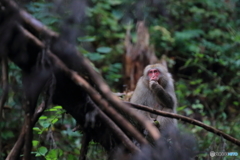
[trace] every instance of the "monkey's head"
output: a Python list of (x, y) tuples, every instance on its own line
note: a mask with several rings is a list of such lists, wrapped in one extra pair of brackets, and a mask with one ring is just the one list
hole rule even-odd
[(157, 64), (149, 65), (145, 67), (144, 72), (144, 77), (147, 82), (154, 81), (158, 82), (161, 86), (163, 82), (161, 82), (165, 79), (169, 79), (166, 77), (170, 76), (168, 75), (168, 71), (167, 68), (163, 65), (159, 63)]

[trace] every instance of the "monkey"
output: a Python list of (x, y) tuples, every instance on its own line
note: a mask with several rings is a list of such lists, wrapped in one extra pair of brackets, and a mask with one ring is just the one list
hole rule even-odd
[[(146, 66), (143, 73), (143, 76), (138, 80), (137, 85), (130, 100), (131, 103), (139, 104), (143, 105), (164, 111), (174, 113), (176, 113), (177, 99), (175, 94), (174, 83), (172, 76), (168, 71), (166, 63), (161, 62), (163, 63), (159, 63), (151, 65)], [(177, 124), (176, 120), (169, 118), (161, 116), (159, 116), (143, 111), (137, 111), (143, 114), (156, 125), (159, 129), (161, 131), (170, 126), (176, 126)]]

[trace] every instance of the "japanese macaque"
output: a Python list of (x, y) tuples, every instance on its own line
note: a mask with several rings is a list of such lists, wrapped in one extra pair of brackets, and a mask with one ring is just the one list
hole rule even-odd
[[(144, 70), (143, 76), (139, 79), (135, 90), (130, 101), (132, 103), (145, 105), (152, 108), (157, 109), (168, 112), (176, 113), (176, 109), (177, 101), (174, 88), (173, 80), (171, 75), (168, 71), (166, 64), (157, 63), (159, 64), (148, 65)], [(169, 118), (152, 114), (144, 111), (138, 111), (140, 112), (147, 116), (150, 120), (154, 122), (158, 121), (159, 122), (157, 126), (158, 128), (159, 126), (160, 131), (165, 128), (171, 126), (176, 126), (176, 120)]]

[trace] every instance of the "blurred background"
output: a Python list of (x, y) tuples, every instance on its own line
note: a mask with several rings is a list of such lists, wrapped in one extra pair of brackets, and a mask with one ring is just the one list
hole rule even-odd
[[(51, 29), (61, 34), (66, 40), (75, 45), (80, 52), (90, 60), (95, 68), (104, 78), (113, 92), (126, 93), (131, 91), (126, 83), (125, 57), (127, 48), (124, 43), (128, 30), (133, 44), (138, 40), (136, 27), (139, 21), (144, 21), (149, 35), (149, 43), (158, 59), (163, 55), (167, 56), (168, 67), (175, 81), (175, 88), (178, 101), (177, 113), (187, 116), (219, 129), (240, 140), (240, 49), (240, 0), (80, 0), (76, 1), (72, 0), (53, 1), (45, 0), (17, 0), (19, 5), (33, 16)], [(79, 154), (81, 134), (72, 131), (76, 123), (60, 106), (56, 106), (46, 111), (39, 121), (34, 129), (34, 137), (33, 146), (39, 159), (49, 159), (49, 150), (53, 155), (57, 153), (60, 159), (75, 160)], [(4, 107), (3, 120), (0, 124), (1, 130), (2, 152), (0, 158), (6, 156), (14, 144), (20, 131), (24, 113), (21, 105), (23, 101), (21, 91), (21, 70), (12, 63), (9, 63), (9, 79), (10, 83), (9, 98)], [(240, 152), (239, 147), (199, 127), (187, 123), (179, 122), (179, 127), (185, 132), (191, 133), (196, 139), (200, 157), (204, 158), (211, 151)], [(89, 160), (106, 159), (106, 152), (97, 144), (92, 141), (88, 156)], [(0, 94), (3, 92), (0, 86)]]

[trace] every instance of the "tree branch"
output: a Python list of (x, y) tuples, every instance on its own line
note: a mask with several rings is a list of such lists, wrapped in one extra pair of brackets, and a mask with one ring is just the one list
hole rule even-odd
[[(16, 143), (15, 143), (13, 148), (11, 150), (6, 159), (7, 160), (13, 160), (18, 159), (18, 158), (20, 155), (22, 149), (24, 145), (24, 141), (25, 137), (24, 139), (26, 132), (25, 127), (23, 124), (21, 132)], [(32, 120), (33, 126), (37, 122), (39, 118), (47, 107), (47, 102), (45, 102), (47, 101), (43, 102), (37, 107), (39, 108), (37, 108)]]
[[(0, 100), (0, 121), (2, 121), (3, 117), (3, 111), (4, 105), (7, 100), (8, 96), (8, 60), (6, 56), (4, 56), (6, 55), (2, 56), (2, 63), (1, 61), (2, 69), (2, 87), (3, 91), (2, 91), (3, 93)], [(2, 139), (0, 136), (0, 154), (2, 151)], [(1, 132), (2, 128), (0, 126), (0, 133), (3, 133)]]
[[(98, 92), (94, 89), (80, 76), (75, 72), (69, 69), (68, 68), (60, 59), (49, 51), (48, 52), (49, 56), (57, 67), (62, 69), (75, 83), (83, 88), (90, 96), (94, 101), (96, 103), (100, 106), (103, 111), (107, 112), (115, 122), (123, 128), (130, 133), (130, 135), (140, 142), (142, 144), (146, 144), (148, 143), (144, 137), (125, 119), (118, 113), (112, 108), (108, 105), (107, 101), (104, 100)], [(129, 150), (134, 152), (138, 150), (135, 145), (131, 142), (124, 132), (122, 132), (120, 128), (116, 127), (112, 121), (105, 114), (99, 110), (100, 116), (109, 126), (115, 133), (118, 137)], [(33, 42), (39, 47), (44, 48), (44, 44), (35, 37), (29, 32), (23, 28), (21, 26), (20, 28), (21, 30), (25, 36)]]
[[(33, 116), (32, 121), (33, 127), (36, 124), (39, 118), (43, 113), (45, 110), (49, 105), (51, 101), (52, 93), (52, 86), (54, 82), (52, 80), (49, 85), (49, 87), (46, 92), (47, 95), (46, 96), (44, 102), (43, 102), (39, 105), (35, 111), (34, 115)], [(23, 126), (20, 134), (17, 141), (14, 145), (14, 146), (11, 150), (6, 159), (7, 160), (13, 160), (18, 159), (18, 158), (20, 155), (22, 149), (24, 145), (24, 138), (26, 134), (25, 130), (25, 126)]]
[(176, 114), (162, 111), (161, 110), (157, 110), (143, 105), (135, 104), (129, 102), (125, 102), (125, 103), (130, 105), (134, 108), (145, 111), (158, 115), (165, 116), (163, 117), (168, 117), (183, 121), (189, 123), (199, 126), (206, 130), (224, 138), (229, 141), (239, 146), (240, 146), (240, 141), (237, 139), (217, 129), (203, 123), (197, 120), (191, 118)]
[[(130, 117), (131, 117), (137, 121), (145, 127), (148, 131), (152, 137), (152, 138), (156, 140), (160, 138), (160, 134), (156, 127), (150, 122), (147, 118), (140, 114), (137, 114), (132, 110), (128, 108), (130, 107), (120, 101), (117, 96), (113, 95), (110, 89), (103, 79), (92, 67), (90, 61), (80, 54), (76, 50), (74, 51), (78, 57), (81, 61), (80, 66), (76, 66), (76, 68), (72, 69), (78, 72), (79, 68), (83, 68), (85, 72), (87, 72), (88, 73), (90, 78), (94, 81), (100, 93), (112, 106), (113, 107), (125, 113)], [(58, 34), (46, 28), (43, 24), (21, 9), (18, 9), (16, 3), (11, 0), (0, 0), (8, 7), (19, 11), (20, 15), (20, 18), (31, 28), (32, 28), (40, 35), (42, 34), (52, 38), (52, 39), (57, 38), (58, 38)]]

